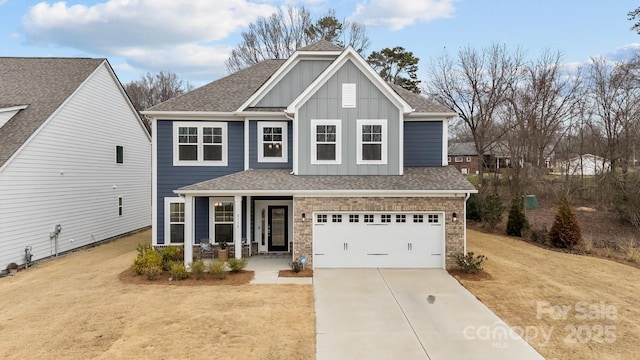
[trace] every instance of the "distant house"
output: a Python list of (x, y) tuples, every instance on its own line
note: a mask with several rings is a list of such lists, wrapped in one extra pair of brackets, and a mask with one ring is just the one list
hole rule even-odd
[(464, 142), (462, 143), (449, 143), (447, 160), (448, 164), (454, 167), (463, 174), (478, 174), (478, 152), (477, 154), (475, 143), (471, 142)]
[(598, 175), (610, 171), (611, 167), (609, 161), (599, 156), (591, 154), (586, 154), (569, 159), (561, 163), (561, 170), (563, 174), (576, 175), (585, 175), (589, 176)]
[(10, 262), (24, 264), (25, 248), (30, 248), (34, 261), (106, 239), (150, 225), (150, 182), (151, 168), (150, 164), (151, 142), (150, 136), (106, 59), (70, 58), (0, 58), (0, 271)]

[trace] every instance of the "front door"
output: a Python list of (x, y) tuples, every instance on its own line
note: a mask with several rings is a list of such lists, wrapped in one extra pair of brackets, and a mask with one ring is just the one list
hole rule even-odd
[(268, 206), (268, 225), (267, 229), (268, 245), (268, 251), (288, 251), (288, 232), (287, 225), (288, 221), (287, 206)]

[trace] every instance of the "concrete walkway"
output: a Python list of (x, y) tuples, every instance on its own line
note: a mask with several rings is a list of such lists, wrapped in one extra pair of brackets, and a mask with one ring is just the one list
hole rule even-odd
[(348, 359), (508, 359), (542, 359), (544, 358), (518, 336), (500, 319), (445, 271), (436, 269), (315, 269), (314, 280), (317, 344), (317, 360)]
[(290, 265), (291, 261), (290, 256), (280, 256), (256, 255), (248, 258), (248, 263), (246, 269), (254, 271), (254, 277), (249, 284), (297, 284), (304, 285), (313, 283), (313, 278), (309, 277), (279, 277), (278, 275), (280, 270), (291, 269)]

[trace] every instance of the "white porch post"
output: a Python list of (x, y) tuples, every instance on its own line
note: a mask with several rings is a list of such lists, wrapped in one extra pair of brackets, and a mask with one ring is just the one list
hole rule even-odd
[(234, 196), (234, 228), (233, 237), (235, 252), (235, 258), (239, 260), (242, 256), (242, 196)]
[(251, 196), (247, 196), (247, 205), (246, 212), (245, 216), (247, 220), (247, 229), (246, 238), (248, 249), (248, 256), (252, 256), (252, 249), (251, 242), (252, 244), (251, 217)]
[(185, 198), (184, 217), (184, 264), (186, 268), (189, 268), (193, 258), (194, 227), (193, 204), (193, 196), (187, 194)]

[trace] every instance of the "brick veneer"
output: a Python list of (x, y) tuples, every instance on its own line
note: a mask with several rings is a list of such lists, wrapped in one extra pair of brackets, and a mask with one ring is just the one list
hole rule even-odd
[[(395, 212), (404, 211), (410, 212), (415, 211), (444, 211), (446, 238), (446, 268), (456, 267), (453, 256), (464, 251), (464, 210), (465, 202), (464, 197), (338, 197), (294, 197), (293, 203), (294, 213), (294, 257), (306, 256), (310, 265), (313, 261), (312, 250), (312, 240), (313, 212), (318, 211), (391, 211)], [(457, 213), (458, 221), (454, 223), (451, 218), (453, 212)], [(302, 221), (303, 212), (306, 216), (306, 221)]]

